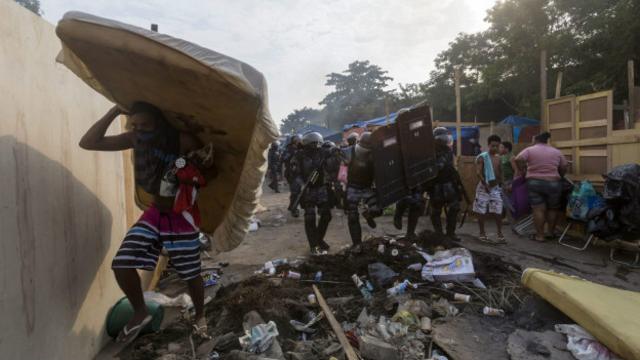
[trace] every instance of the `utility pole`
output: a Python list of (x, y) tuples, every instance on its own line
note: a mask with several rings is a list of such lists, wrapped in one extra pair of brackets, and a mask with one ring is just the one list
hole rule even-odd
[(561, 95), (561, 88), (562, 84), (563, 72), (561, 71), (559, 71), (557, 75), (555, 93), (555, 97), (556, 99), (560, 97)]
[(540, 102), (541, 100), (540, 109), (540, 116), (541, 124), (543, 124), (543, 127), (546, 127), (545, 110), (545, 101), (547, 98), (547, 75), (546, 56), (547, 58), (546, 50), (542, 50), (540, 57)]
[(460, 86), (460, 79), (461, 75), (460, 70), (460, 66), (456, 66), (454, 69), (455, 96), (456, 100), (456, 145), (457, 145), (456, 149), (458, 157), (462, 155), (461, 150), (462, 141), (461, 134), (461, 109)]
[(640, 105), (635, 103), (635, 87), (634, 60), (628, 60), (628, 92), (629, 100), (628, 98), (629, 108), (629, 121), (626, 128), (634, 128), (636, 120), (636, 106)]

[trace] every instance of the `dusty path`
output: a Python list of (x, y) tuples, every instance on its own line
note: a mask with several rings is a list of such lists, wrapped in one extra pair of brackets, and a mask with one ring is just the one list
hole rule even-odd
[[(510, 262), (518, 264), (523, 268), (534, 267), (553, 270), (578, 276), (601, 283), (631, 290), (640, 291), (640, 270), (628, 268), (609, 262), (608, 250), (592, 247), (581, 253), (560, 245), (556, 242), (536, 243), (512, 233), (507, 227), (504, 231), (508, 245), (492, 246), (479, 242), (475, 237), (478, 225), (471, 218), (459, 232), (463, 240), (462, 245), (472, 250), (490, 252), (504, 257)], [(258, 231), (249, 233), (241, 245), (232, 251), (214, 256), (213, 261), (224, 261), (236, 265), (253, 265), (258, 266), (271, 259), (286, 257), (306, 256), (309, 252), (304, 232), (302, 217), (296, 218), (291, 217), (286, 210), (289, 194), (285, 185), (282, 193), (278, 194), (265, 187), (260, 203), (267, 209), (257, 214), (263, 225)], [(341, 210), (334, 209), (326, 240), (331, 246), (332, 253), (350, 245), (346, 216)], [(402, 233), (393, 227), (391, 215), (378, 218), (378, 227), (370, 230), (362, 220), (363, 237)], [(417, 230), (432, 229), (428, 217), (421, 217)], [(494, 225), (489, 224), (487, 231), (495, 233)]]

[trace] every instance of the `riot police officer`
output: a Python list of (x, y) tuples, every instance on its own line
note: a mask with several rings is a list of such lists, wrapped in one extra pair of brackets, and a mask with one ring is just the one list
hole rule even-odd
[(342, 209), (343, 207), (345, 193), (342, 184), (338, 180), (338, 176), (341, 164), (344, 162), (344, 156), (340, 148), (339, 148), (331, 141), (325, 141), (322, 147), (326, 154), (325, 179), (329, 192), (331, 207), (336, 207)]
[(454, 240), (457, 240), (455, 233), (457, 220), (457, 216), (460, 210), (460, 206), (461, 196), (458, 181), (457, 171), (454, 166), (454, 155), (449, 145), (452, 141), (447, 129), (443, 127), (438, 127), (433, 130), (435, 145), (435, 158), (438, 174), (435, 179), (431, 180), (428, 184), (427, 190), (430, 200), (431, 220), (436, 233), (443, 234), (441, 215), (443, 209), (445, 209), (446, 217), (446, 235)]
[(423, 191), (420, 189), (416, 189), (411, 192), (411, 194), (405, 197), (396, 203), (396, 208), (394, 216), (394, 225), (398, 230), (402, 230), (402, 219), (404, 212), (408, 209), (408, 216), (407, 229), (405, 238), (409, 240), (416, 238), (415, 230), (420, 216), (424, 211), (426, 202), (423, 196)]
[(356, 252), (360, 250), (360, 246), (362, 242), (362, 232), (359, 220), (359, 214), (358, 207), (362, 201), (368, 208), (362, 213), (371, 229), (377, 227), (373, 217), (381, 215), (382, 211), (376, 206), (375, 194), (373, 190), (374, 173), (373, 162), (371, 151), (372, 147), (371, 132), (364, 132), (360, 137), (360, 142), (356, 144), (352, 153), (348, 168), (346, 199), (346, 207), (345, 211), (348, 221), (348, 226), (353, 245)]
[(271, 145), (268, 152), (268, 174), (271, 180), (268, 186), (277, 193), (280, 193), (279, 188), (279, 184), (278, 179), (281, 166), (280, 165), (280, 153), (279, 148), (280, 144), (279, 141), (274, 141)]
[(302, 143), (302, 137), (297, 134), (292, 136), (281, 157), (281, 160), (284, 166), (284, 175), (290, 190), (290, 196), (289, 209), (291, 212), (293, 217), (299, 217), (299, 212), (298, 207), (292, 208), (294, 200), (298, 196), (300, 189), (300, 185), (295, 181), (293, 165), (292, 159), (293, 160), (297, 152), (301, 151)]
[[(329, 223), (331, 220), (331, 207), (329, 197), (328, 189), (325, 182), (326, 166), (326, 152), (321, 147), (323, 142), (323, 138), (321, 134), (316, 132), (311, 132), (303, 136), (302, 141), (303, 146), (302, 151), (297, 152), (292, 160), (295, 173), (295, 181), (303, 187), (306, 185), (301, 196), (301, 204), (304, 211), (304, 216), (305, 232), (313, 255), (321, 254), (321, 252), (329, 249), (329, 245), (324, 240)], [(319, 216), (317, 220), (317, 212)]]

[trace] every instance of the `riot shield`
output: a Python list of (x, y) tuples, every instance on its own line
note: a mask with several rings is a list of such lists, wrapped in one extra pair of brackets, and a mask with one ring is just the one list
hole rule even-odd
[(373, 145), (372, 153), (374, 168), (374, 174), (378, 204), (379, 208), (383, 208), (398, 201), (408, 194), (408, 190), (405, 184), (404, 167), (402, 159), (402, 155), (398, 135), (397, 126), (395, 123), (390, 125), (380, 127), (372, 132), (371, 137)]
[(435, 163), (435, 153), (431, 119), (429, 106), (425, 105), (403, 112), (399, 115), (396, 120), (402, 155), (406, 184), (409, 189), (414, 189), (425, 183), (437, 175), (437, 169)]

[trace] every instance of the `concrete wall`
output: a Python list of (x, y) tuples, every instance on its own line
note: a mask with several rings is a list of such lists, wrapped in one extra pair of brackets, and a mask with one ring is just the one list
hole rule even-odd
[[(84, 131), (109, 108), (110, 104), (77, 79), (71, 72), (54, 61), (60, 46), (52, 25), (9, 0), (0, 0), (0, 151), (0, 359), (90, 359), (105, 342), (104, 327), (107, 310), (121, 295), (110, 270), (110, 262), (126, 230), (125, 204), (122, 154), (88, 152), (80, 149), (77, 144)], [(118, 131), (118, 124), (114, 124), (112, 131)]]

